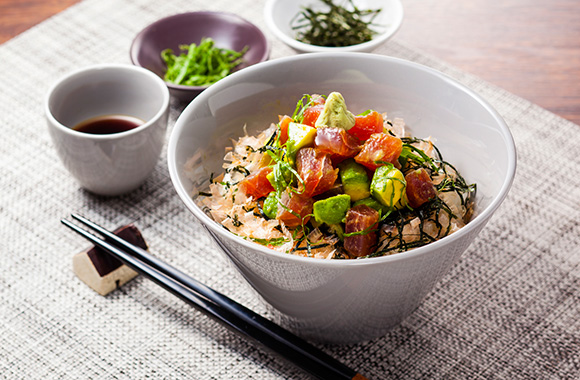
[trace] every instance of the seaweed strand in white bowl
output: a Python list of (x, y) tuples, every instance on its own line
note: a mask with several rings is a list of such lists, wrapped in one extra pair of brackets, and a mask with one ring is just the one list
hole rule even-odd
[(350, 0), (343, 5), (337, 5), (331, 0), (320, 0), (321, 3), (327, 6), (327, 9), (323, 10), (316, 7), (306, 7), (292, 19), (291, 24), (292, 29), (296, 32), (296, 40), (308, 44), (329, 47), (343, 47), (355, 45), (370, 41), (377, 32), (371, 28), (373, 21), (383, 9), (360, 9)]

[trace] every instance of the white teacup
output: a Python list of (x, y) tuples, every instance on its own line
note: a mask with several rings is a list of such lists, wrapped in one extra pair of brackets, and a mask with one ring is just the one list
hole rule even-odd
[[(50, 135), (60, 158), (64, 165), (84, 188), (94, 193), (102, 195), (119, 195), (130, 191), (140, 186), (153, 170), (158, 160), (164, 143), (168, 120), (169, 92), (163, 80), (148, 70), (136, 66), (121, 64), (102, 64), (85, 68), (71, 73), (62, 78), (50, 88), (45, 103), (45, 109)], [(85, 121), (100, 117), (109, 117), (113, 115), (123, 115), (142, 120), (142, 124), (126, 131), (104, 134), (94, 134), (73, 129)]]

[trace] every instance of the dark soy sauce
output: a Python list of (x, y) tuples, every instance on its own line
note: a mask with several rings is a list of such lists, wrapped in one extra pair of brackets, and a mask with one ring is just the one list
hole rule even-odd
[(145, 123), (144, 121), (135, 117), (124, 115), (105, 115), (88, 119), (76, 125), (71, 129), (81, 132), (93, 134), (113, 134), (127, 131), (135, 128)]

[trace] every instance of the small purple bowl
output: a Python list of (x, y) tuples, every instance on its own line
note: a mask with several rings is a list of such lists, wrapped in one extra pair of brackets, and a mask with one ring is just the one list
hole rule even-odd
[[(230, 13), (202, 11), (178, 14), (161, 19), (150, 25), (138, 34), (131, 45), (130, 56), (133, 64), (150, 70), (163, 79), (167, 67), (161, 56), (161, 52), (168, 48), (173, 50), (176, 55), (180, 53), (179, 46), (194, 43), (200, 43), (203, 37), (208, 37), (214, 40), (217, 47), (240, 51), (246, 46), (250, 46), (244, 57), (244, 62), (234, 69), (235, 72), (248, 66), (267, 60), (269, 56), (269, 43), (260, 29), (253, 24), (238, 16)], [(207, 88), (207, 86), (193, 86), (179, 85), (167, 82), (166, 83), (172, 96), (182, 102), (189, 102)]]

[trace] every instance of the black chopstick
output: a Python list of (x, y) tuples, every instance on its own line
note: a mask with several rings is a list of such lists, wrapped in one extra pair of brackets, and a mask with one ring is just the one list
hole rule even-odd
[(363, 380), (365, 377), (288, 331), (231, 299), (199, 282), (140, 248), (129, 243), (105, 229), (83, 217), (73, 214), (72, 217), (106, 237), (102, 239), (63, 218), (62, 223), (114, 256), (127, 265), (209, 316), (219, 321), (232, 330), (252, 340), (261, 344), (319, 379), (352, 379)]

